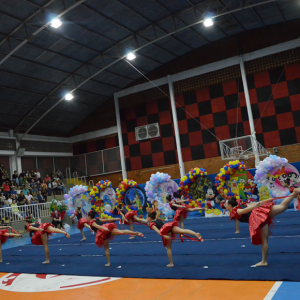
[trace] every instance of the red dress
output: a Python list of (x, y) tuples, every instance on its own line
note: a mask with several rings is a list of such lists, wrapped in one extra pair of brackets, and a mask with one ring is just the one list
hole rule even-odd
[(173, 201), (172, 200), (169, 204), (171, 208), (171, 209), (175, 210), (175, 214), (173, 220), (176, 221), (180, 221), (181, 216), (183, 216), (184, 219), (186, 219), (188, 214), (187, 209), (188, 208), (184, 205), (186, 204), (179, 204), (186, 207), (180, 208), (174, 206), (172, 205), (177, 203)]
[[(176, 221), (165, 223), (163, 223), (163, 221), (159, 219), (157, 219), (149, 224), (150, 229), (153, 230), (152, 227), (155, 226), (158, 228), (162, 237), (163, 242), (163, 246), (166, 247), (167, 245), (168, 240), (163, 237), (163, 235), (167, 235), (171, 232), (173, 227), (176, 226), (178, 226), (178, 222)], [(176, 238), (176, 234), (173, 234), (172, 232), (171, 238), (172, 240)]]
[[(33, 230), (34, 234), (31, 239), (31, 243), (35, 245), (43, 245), (41, 238), (41, 235), (45, 233), (47, 233), (47, 239), (49, 235), (52, 235), (52, 233), (43, 231), (34, 231)], [(52, 224), (48, 223), (44, 223), (40, 224), (36, 223), (34, 226), (32, 225), (27, 225), (27, 230), (30, 231), (29, 228), (31, 226), (35, 227), (37, 228), (41, 228), (46, 231), (49, 226), (54, 227)], [(38, 225), (40, 226), (37, 226)]]
[(73, 214), (76, 216), (78, 220), (77, 227), (80, 231), (81, 230), (84, 228), (84, 224), (86, 224), (89, 222), (84, 218), (82, 218), (82, 213), (75, 212), (77, 213)]
[[(98, 219), (97, 219), (89, 222), (88, 223), (91, 227), (94, 232), (96, 232), (95, 244), (100, 248), (101, 247), (102, 247), (104, 241), (108, 239), (112, 240), (115, 238), (113, 237), (115, 236), (111, 235), (111, 231), (116, 228), (117, 228), (117, 225), (114, 223), (110, 223), (102, 224), (102, 222)], [(96, 228), (92, 226), (93, 223), (97, 223), (96, 224), (106, 228), (110, 230), (108, 231), (104, 231), (106, 230)]]
[(9, 238), (9, 236), (6, 236), (3, 234), (8, 233), (10, 232), (6, 229), (2, 229), (1, 231), (0, 229), (0, 237), (1, 245), (5, 244)]
[[(137, 216), (137, 211), (131, 210), (133, 211), (130, 211), (125, 214), (125, 218), (129, 221), (131, 218), (133, 223), (134, 222), (133, 217), (136, 216)], [(125, 221), (124, 222), (125, 225), (129, 225), (129, 223)]]
[[(249, 223), (249, 230), (252, 244), (256, 245), (260, 245), (262, 243), (261, 236), (261, 228), (265, 226), (267, 223), (269, 226), (273, 223), (269, 215), (271, 209), (274, 204), (273, 202), (268, 202), (266, 203), (265, 203), (261, 206), (244, 215), (238, 215), (237, 212), (238, 209), (242, 209), (242, 207), (238, 206), (237, 206), (231, 211), (230, 215), (230, 219), (237, 219), (242, 222), (246, 222)], [(271, 234), (269, 231), (269, 235)]]

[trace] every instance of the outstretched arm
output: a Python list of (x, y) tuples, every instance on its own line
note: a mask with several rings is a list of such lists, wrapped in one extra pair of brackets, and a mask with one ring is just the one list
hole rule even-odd
[(238, 215), (246, 214), (247, 213), (255, 209), (255, 208), (259, 208), (257, 207), (261, 206), (261, 202), (257, 202), (253, 204), (249, 204), (246, 208), (242, 209), (238, 209), (237, 212)]
[(185, 208), (185, 206), (176, 204), (172, 204), (172, 206), (180, 208)]
[(109, 231), (109, 229), (105, 227), (99, 225), (95, 222), (91, 225), (94, 227), (98, 229), (101, 229), (105, 231)]
[(31, 226), (28, 228), (30, 231), (43, 231), (43, 229), (42, 228), (38, 228)]
[(112, 222), (121, 220), (118, 218), (110, 218), (108, 219), (99, 219), (100, 221), (104, 223), (105, 222)]
[(10, 226), (0, 226), (0, 229), (11, 228), (13, 227)]
[(86, 223), (84, 223), (84, 227), (89, 228), (87, 229), (91, 229), (89, 230), (93, 232), (92, 228)]

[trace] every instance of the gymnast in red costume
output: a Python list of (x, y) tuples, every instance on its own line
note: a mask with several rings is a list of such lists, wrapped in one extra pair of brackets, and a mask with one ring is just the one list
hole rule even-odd
[(9, 233), (8, 229), (12, 229), (12, 227), (10, 226), (0, 226), (0, 263), (2, 263), (3, 262), (2, 257), (2, 245), (3, 245), (8, 241), (9, 237), (20, 237), (23, 235), (16, 233)]
[(180, 199), (180, 196), (176, 193), (174, 193), (174, 197), (178, 199), (175, 201), (173, 200), (172, 202), (172, 196), (170, 195), (169, 194), (166, 198), (167, 203), (169, 203), (171, 209), (175, 211), (175, 215), (173, 219), (175, 221), (180, 222), (180, 226), (183, 230), (184, 228), (183, 220), (187, 218), (188, 212), (197, 211), (205, 209), (205, 208), (200, 207), (192, 208), (188, 207), (184, 202), (186, 202), (186, 201), (182, 195)]
[(175, 239), (177, 234), (184, 235), (190, 235), (195, 236), (198, 240), (202, 242), (204, 241), (200, 234), (188, 229), (182, 229), (178, 226), (178, 222), (176, 221), (165, 223), (161, 220), (160, 219), (156, 219), (156, 212), (154, 211), (147, 214), (147, 220), (149, 224), (150, 229), (155, 231), (156, 232), (161, 236), (162, 236), (163, 246), (167, 248), (167, 252), (168, 258), (170, 263), (166, 266), (169, 267), (174, 267), (172, 255), (171, 244), (173, 239)]
[(273, 199), (269, 199), (251, 204), (244, 208), (238, 205), (235, 197), (231, 197), (226, 203), (226, 208), (230, 213), (230, 219), (236, 219), (240, 222), (248, 223), (251, 239), (252, 244), (257, 245), (261, 245), (262, 249), (262, 261), (254, 265), (257, 267), (269, 265), (268, 264), (267, 260), (268, 250), (269, 225), (272, 223), (272, 218), (282, 213), (287, 210), (289, 205), (293, 200), (300, 192), (300, 188), (296, 188), (291, 195), (287, 196), (280, 205), (274, 205)]
[(89, 223), (88, 223), (91, 228), (96, 234), (95, 244), (99, 247), (105, 246), (104, 247), (105, 253), (107, 261), (107, 263), (105, 266), (109, 267), (110, 265), (109, 243), (109, 240), (113, 240), (115, 235), (123, 235), (125, 234), (139, 236), (143, 237), (143, 234), (138, 232), (134, 232), (130, 230), (121, 230), (117, 229), (117, 225), (113, 223), (109, 223), (103, 224), (102, 220), (103, 221), (109, 222), (110, 219), (106, 220), (95, 218), (96, 212), (92, 210), (88, 213), (88, 214), (87, 218)]
[(49, 255), (48, 240), (48, 236), (53, 234), (54, 233), (60, 233), (64, 234), (67, 238), (70, 238), (70, 235), (64, 231), (61, 230), (57, 228), (54, 228), (52, 224), (48, 223), (41, 223), (43, 224), (36, 223), (32, 223), (32, 219), (28, 217), (26, 217), (26, 227), (25, 225), (26, 230), (30, 232), (34, 232), (34, 233), (31, 239), (31, 243), (35, 245), (43, 245), (44, 247), (45, 255), (46, 257), (46, 261), (42, 264), (46, 264), (50, 263)]
[(82, 216), (81, 208), (79, 207), (77, 207), (74, 214), (71, 218), (71, 220), (72, 218), (75, 222), (77, 217), (78, 222), (77, 227), (80, 231), (82, 235), (83, 239), (80, 241), (85, 241), (86, 239), (85, 235), (83, 231), (84, 226), (85, 227), (88, 228), (93, 232), (89, 226), (88, 225), (88, 221), (84, 218)]
[[(131, 211), (127, 211), (127, 209), (122, 206), (124, 205), (120, 204), (117, 206), (118, 214), (120, 214), (121, 215), (124, 221), (124, 224), (130, 226), (130, 230), (133, 231), (133, 223), (136, 222), (143, 223), (147, 223), (147, 220), (139, 218), (138, 219), (137, 213), (138, 212), (133, 210)], [(133, 239), (136, 237), (132, 236), (128, 239)]]

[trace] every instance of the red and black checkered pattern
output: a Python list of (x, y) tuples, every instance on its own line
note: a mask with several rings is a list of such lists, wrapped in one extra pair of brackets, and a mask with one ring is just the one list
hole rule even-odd
[[(222, 140), (250, 134), (247, 109), (243, 89), (243, 85), (241, 80), (228, 82), (189, 92), (176, 96), (177, 112), (183, 160), (188, 161), (220, 156), (218, 141), (214, 135)], [(257, 139), (266, 148), (291, 144), (300, 142), (300, 63), (283, 68), (275, 69), (265, 72), (247, 76), (248, 85)], [(178, 163), (170, 103), (169, 99), (164, 99), (121, 110), (122, 131), (127, 170), (134, 170)], [(153, 139), (137, 142), (135, 136), (135, 127), (157, 122), (160, 126), (161, 137)]]

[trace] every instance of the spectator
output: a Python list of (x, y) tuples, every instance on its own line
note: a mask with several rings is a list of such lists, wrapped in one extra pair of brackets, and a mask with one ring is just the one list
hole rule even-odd
[(2, 212), (2, 218), (5, 217), (9, 216), (10, 207), (7, 201), (5, 199), (4, 203), (5, 204), (1, 207), (5, 209), (1, 210)]
[(20, 185), (20, 180), (22, 180), (25, 176), (26, 178), (26, 174), (24, 170), (19, 174), (19, 183)]
[(5, 169), (3, 164), (0, 164), (0, 175), (2, 179), (2, 175), (4, 174)]
[(31, 171), (29, 173), (31, 177), (34, 177), (35, 175), (33, 169), (31, 169)]
[(36, 193), (37, 196), (39, 190), (38, 189), (36, 183), (31, 190), (32, 195), (34, 193)]
[(17, 201), (17, 196), (14, 194), (12, 194), (11, 197), (10, 201), (11, 199), (11, 204), (9, 200), (8, 200), (11, 206), (13, 202), (13, 201)]
[(51, 196), (52, 192), (52, 188), (53, 190), (52, 185), (51, 181), (50, 180), (48, 183), (48, 196)]
[(27, 181), (28, 184), (28, 178), (27, 177), (23, 177), (21, 183), (24, 188), (25, 185)]
[(22, 220), (22, 217), (20, 213), (17, 205), (15, 200), (13, 200), (11, 206), (12, 212), (14, 216), (15, 216), (20, 220)]
[(45, 203), (46, 201), (46, 200), (43, 194), (42, 195), (42, 191), (40, 189), (38, 196), (37, 196), (39, 204), (40, 203)]
[(18, 176), (17, 171), (14, 171), (14, 174), (12, 176), (12, 181), (17, 185), (19, 185), (19, 180)]
[(42, 189), (41, 188), (40, 180), (37, 180), (36, 185), (38, 190)]
[(26, 180), (29, 182), (31, 182), (32, 177), (30, 173), (26, 176)]
[(11, 205), (12, 203), (13, 198), (12, 197), (14, 194), (13, 195), (9, 195), (8, 199), (7, 200), (8, 204)]
[(26, 195), (25, 196), (26, 202), (29, 206), (31, 203), (31, 201), (33, 197), (28, 190)]
[(29, 170), (26, 170), (25, 176), (28, 177), (30, 173)]
[(51, 214), (52, 220), (53, 218), (52, 223), (56, 229), (57, 228), (59, 224), (61, 229), (63, 228), (61, 217), (61, 214), (56, 210)]
[(29, 190), (31, 190), (31, 187), (27, 180), (26, 180), (24, 185), (24, 189)]
[(27, 195), (28, 191), (29, 192), (31, 191), (29, 189), (25, 189), (24, 187), (23, 192), (24, 193), (22, 194)]
[(44, 197), (45, 198), (45, 202), (47, 202), (47, 187), (48, 189), (47, 184), (44, 179), (41, 185), (41, 193)]
[(60, 193), (60, 189), (59, 189), (57, 180), (54, 180), (52, 183), (53, 190), (53, 194), (55, 195), (59, 195)]
[(5, 169), (2, 177), (2, 182), (9, 180), (9, 178), (8, 174), (6, 170)]
[(10, 190), (9, 182), (7, 180), (3, 185), (2, 187), (4, 191), (4, 195), (7, 196), (7, 194)]
[(12, 187), (15, 187), (15, 185), (14, 181), (11, 180), (9, 184), (11, 190)]
[(39, 179), (41, 179), (41, 175), (39, 171), (37, 170), (39, 169), (36, 169), (34, 175)]
[(56, 174), (62, 181), (63, 177), (62, 172), (58, 169), (56, 170)]
[(22, 190), (20, 186), (18, 186), (16, 192), (18, 196), (20, 194)]
[(26, 201), (23, 191), (22, 190), (17, 200), (18, 205), (25, 205)]
[[(27, 218), (26, 216), (26, 219), (29, 218), (31, 219), (31, 223), (35, 223), (35, 219), (32, 213), (31, 212)], [(32, 237), (33, 233), (32, 231), (29, 232), (30, 236), (31, 237)]]
[(37, 204), (38, 202), (38, 198), (36, 193), (32, 193), (34, 194), (31, 196), (33, 196), (31, 202), (33, 204)]
[(6, 197), (4, 195), (3, 191), (1, 191), (0, 198), (0, 206), (1, 208), (4, 204), (4, 201), (6, 201)]
[(60, 180), (58, 186), (59, 184), (59, 188), (62, 194), (64, 194), (68, 193), (67, 189), (66, 189), (62, 180)]
[(30, 186), (30, 188), (33, 188), (36, 183), (35, 184), (34, 179), (31, 179)]

